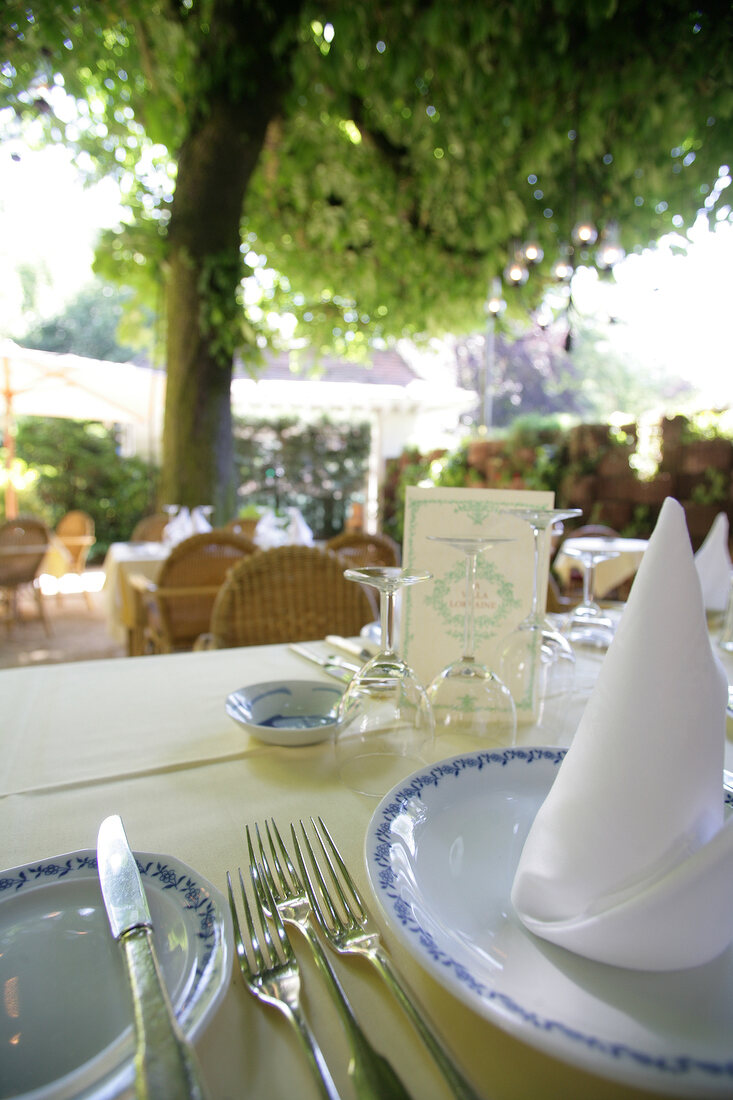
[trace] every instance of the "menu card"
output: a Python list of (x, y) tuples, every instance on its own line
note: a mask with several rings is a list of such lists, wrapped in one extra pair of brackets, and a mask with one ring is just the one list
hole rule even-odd
[[(534, 491), (408, 487), (406, 495), (403, 553), (404, 567), (431, 571), (433, 579), (402, 590), (400, 633), (400, 652), (425, 687), (442, 668), (461, 657), (464, 637), (466, 558), (462, 550), (430, 540), (428, 536), (478, 537), (491, 535), (512, 540), (480, 552), (477, 562), (474, 614), (474, 657), (496, 673), (501, 641), (530, 613), (534, 572), (534, 537), (527, 521), (501, 512), (510, 506), (553, 509), (555, 495), (549, 491)], [(549, 531), (540, 534), (538, 604), (544, 610), (547, 592), (550, 545)], [(516, 700), (519, 720), (522, 708), (531, 707), (531, 700)]]

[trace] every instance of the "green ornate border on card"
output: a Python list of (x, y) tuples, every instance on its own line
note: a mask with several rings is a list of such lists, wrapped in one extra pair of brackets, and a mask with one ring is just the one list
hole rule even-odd
[[(511, 611), (516, 610), (520, 605), (514, 593), (514, 586), (488, 557), (485, 552), (478, 556), (476, 573), (477, 577), (488, 582), (498, 599), (498, 609), (491, 615), (474, 610), (474, 637), (477, 644), (497, 635), (500, 627)], [(462, 584), (465, 578), (466, 569), (464, 557), (460, 555), (456, 562), (443, 577), (434, 579), (430, 593), (425, 597), (425, 601), (439, 616), (446, 634), (460, 642), (464, 634), (465, 611), (463, 607), (454, 612), (446, 604), (451, 591)]]
[[(477, 642), (484, 641), (497, 634), (497, 630), (487, 629), (495, 622), (498, 626), (519, 604), (514, 594), (514, 586), (485, 556), (480, 554), (477, 565), (477, 574), (492, 583), (500, 593), (500, 611), (492, 617), (478, 615), (474, 617), (474, 631)], [(456, 616), (441, 612), (440, 602), (444, 600), (448, 584), (456, 584), (456, 570), (463, 576), (465, 572), (465, 563), (461, 558), (450, 572), (451, 581), (432, 580), (434, 591), (427, 599), (442, 616), (449, 636), (463, 638), (463, 612)], [(505, 513), (506, 506), (498, 502), (465, 500), (445, 503), (452, 506), (454, 516), (467, 516), (476, 527), (485, 525), (490, 518), (496, 518)], [(419, 514), (423, 507), (435, 505), (434, 499), (418, 500), (412, 498), (407, 516), (408, 526), (405, 532), (405, 548), (411, 550)], [(411, 636), (412, 601), (407, 599), (407, 615), (403, 614), (401, 627), (402, 649), (406, 638)]]

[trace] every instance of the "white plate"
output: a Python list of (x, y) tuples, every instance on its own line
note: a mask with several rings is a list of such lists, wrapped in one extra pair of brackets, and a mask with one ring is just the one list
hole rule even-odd
[(696, 1098), (733, 1096), (733, 947), (705, 967), (668, 973), (636, 972), (589, 961), (533, 936), (518, 921), (510, 901), (511, 884), (527, 832), (553, 781), (565, 750), (518, 748), (453, 757), (413, 774), (381, 801), (367, 830), (365, 853), (370, 880), (389, 927), (424, 967), (456, 996), (492, 1022), (551, 1055), (608, 1078), (672, 1095)]
[[(133, 1081), (132, 1009), (122, 951), (112, 937), (102, 899), (94, 850), (86, 850), (39, 861), (0, 873), (0, 985), (4, 994), (4, 1011), (0, 1012), (0, 1097), (21, 1097), (25, 1100), (64, 1100), (80, 1097), (109, 1098), (128, 1091)], [(154, 925), (154, 942), (166, 985), (183, 1031), (192, 1040), (204, 1029), (224, 995), (230, 974), (233, 942), (230, 911), (221, 894), (198, 874), (173, 857), (136, 852)]]
[(336, 712), (345, 688), (316, 680), (284, 680), (264, 682), (240, 688), (227, 697), (225, 707), (227, 714), (253, 736), (267, 743), (288, 747), (316, 744), (332, 737), (338, 725)]

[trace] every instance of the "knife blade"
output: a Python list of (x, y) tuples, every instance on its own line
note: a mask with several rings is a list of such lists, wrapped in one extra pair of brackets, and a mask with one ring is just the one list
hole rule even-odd
[(153, 940), (153, 926), (140, 873), (118, 814), (103, 820), (98, 833), (97, 858), (100, 886), (112, 933), (123, 949), (133, 1002), (136, 1045), (135, 1062), (135, 1089), (138, 1100), (206, 1100), (207, 1095), (193, 1049), (179, 1027), (160, 971)]
[(363, 661), (367, 661), (376, 655), (376, 650), (364, 644), (359, 644), (341, 636), (333, 635), (327, 635), (325, 639), (326, 643), (351, 655), (359, 658)]
[(319, 666), (328, 674), (348, 682), (361, 666), (338, 655), (334, 654), (323, 656), (296, 643), (288, 645), (293, 652)]

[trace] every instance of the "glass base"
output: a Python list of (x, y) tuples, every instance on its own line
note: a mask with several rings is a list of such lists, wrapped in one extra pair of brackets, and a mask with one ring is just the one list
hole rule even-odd
[(337, 754), (339, 777), (342, 783), (354, 792), (373, 798), (381, 798), (410, 774), (424, 767), (428, 757), (416, 753), (405, 755), (399, 755), (390, 750), (381, 751), (378, 745), (372, 744), (362, 752), (357, 745), (353, 747), (353, 753), (342, 746), (342, 752)]
[(602, 616), (595, 617), (591, 616), (577, 618), (573, 616), (563, 629), (563, 635), (571, 644), (596, 648), (608, 648), (615, 635), (615, 626), (611, 620)]
[(561, 743), (569, 729), (575, 677), (575, 656), (570, 642), (542, 620), (527, 620), (503, 640), (500, 650), (500, 674), (512, 693), (517, 706), (518, 724), (536, 727), (539, 736), (536, 743), (549, 744)]
[(517, 723), (514, 701), (508, 687), (484, 666), (471, 659), (462, 659), (448, 666), (433, 680), (427, 692), (433, 711), (435, 722), (436, 751), (443, 756), (450, 754), (449, 739), (452, 744), (458, 744), (457, 752), (465, 748), (509, 746), (515, 744)]

